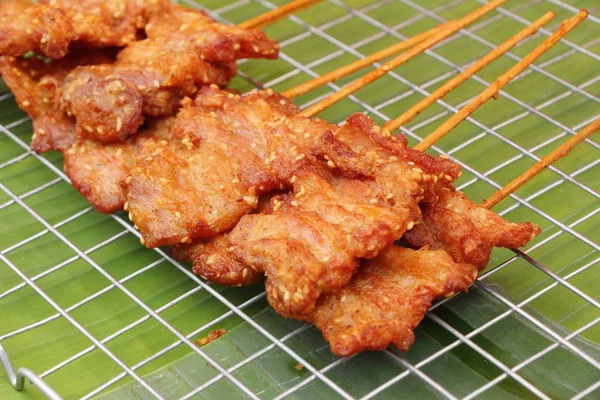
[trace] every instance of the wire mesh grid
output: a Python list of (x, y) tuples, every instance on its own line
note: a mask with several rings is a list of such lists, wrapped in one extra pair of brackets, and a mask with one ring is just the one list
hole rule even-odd
[[(598, 171), (600, 144), (590, 137), (568, 162), (560, 162), (503, 203), (502, 215), (539, 222), (545, 232), (525, 251), (498, 250), (470, 293), (437, 302), (428, 312), (413, 349), (405, 355), (392, 349), (380, 354), (363, 354), (345, 359), (333, 358), (313, 326), (278, 319), (265, 305), (265, 294), (258, 289), (225, 289), (201, 280), (161, 249), (145, 250), (136, 242), (139, 235), (123, 213), (104, 217), (77, 198), (61, 168), (62, 157), (55, 154), (37, 155), (29, 149), (30, 120), (15, 107), (11, 93), (1, 95), (0, 217), (3, 227), (0, 256), (0, 338), (15, 364), (33, 368), (41, 378), (58, 388), (66, 379), (79, 379), (78, 391), (64, 396), (90, 398), (98, 395), (165, 398), (222, 397), (277, 398), (291, 397), (396, 398), (402, 393), (418, 398), (589, 398), (600, 396), (600, 381), (598, 253)], [(355, 111), (364, 111), (379, 121), (389, 120), (495, 46), (549, 8), (557, 12), (559, 21), (586, 5), (592, 14), (583, 27), (509, 85), (495, 104), (484, 107), (432, 150), (458, 161), (465, 171), (459, 188), (479, 199), (485, 197), (600, 115), (599, 20), (593, 14), (600, 9), (593, 1), (514, 1), (373, 84), (323, 113), (332, 123)], [(385, 46), (481, 5), (487, 1), (331, 0), (281, 22), (268, 30), (283, 46), (279, 62), (243, 61), (237, 86), (244, 91), (257, 86), (284, 89)], [(439, 102), (413, 123), (400, 129), (413, 143), (458, 109), (560, 23), (547, 29), (543, 29), (465, 84), (468, 88)], [(187, 4), (205, 9), (222, 21), (235, 23), (279, 5), (265, 0), (215, 1)], [(193, 339), (220, 326), (235, 326), (229, 334), (235, 353), (218, 347), (221, 340), (199, 348)], [(344, 81), (298, 99), (306, 107), (339, 88)], [(559, 359), (564, 365), (559, 376), (548, 375), (539, 362)], [(471, 376), (452, 363), (459, 359), (477, 373)], [(77, 292), (67, 300), (60, 295), (69, 290)], [(552, 379), (563, 381), (559, 388), (553, 387)], [(59, 338), (46, 330), (63, 332)], [(111, 318), (101, 319), (108, 308)], [(566, 301), (565, 310), (554, 309)], [(461, 378), (469, 384), (454, 385)]]

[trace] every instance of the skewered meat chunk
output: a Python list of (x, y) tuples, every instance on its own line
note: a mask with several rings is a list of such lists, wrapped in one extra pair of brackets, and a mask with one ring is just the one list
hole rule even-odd
[(180, 244), (172, 247), (172, 256), (179, 260), (193, 263), (193, 271), (205, 279), (213, 281), (223, 285), (232, 286), (243, 286), (255, 284), (261, 280), (264, 274), (257, 272), (243, 263), (232, 253), (230, 244), (226, 233), (207, 239), (196, 239), (190, 244)]
[[(377, 127), (366, 117), (356, 114), (343, 128), (323, 121), (292, 117), (295, 111), (286, 100), (272, 101), (273, 96), (266, 92), (240, 97), (206, 87), (198, 96), (196, 104), (210, 110), (238, 136), (253, 144), (253, 150), (266, 159), (281, 185), (293, 189), (294, 195), (274, 198), (272, 212), (247, 216), (238, 224), (229, 237), (236, 263), (241, 259), (254, 270), (267, 271), (269, 299), (280, 312), (290, 315), (306, 313), (324, 288), (341, 286), (350, 279), (360, 257), (371, 257), (398, 238), (419, 218), (418, 202), (421, 191), (421, 180), (437, 174), (458, 176), (460, 170), (448, 160), (430, 160), (430, 156), (412, 155), (401, 139), (394, 139)], [(281, 257), (288, 251), (293, 251), (289, 263), (302, 259), (307, 271), (295, 271), (293, 266), (283, 267)], [(195, 257), (195, 269), (207, 275), (212, 266), (206, 264), (207, 257)], [(291, 295), (298, 293), (298, 287), (308, 292), (296, 294), (296, 306), (291, 306)], [(252, 251), (262, 247), (266, 250), (258, 255)], [(206, 255), (212, 250), (205, 247)], [(218, 254), (220, 260), (226, 255)]]
[(70, 19), (79, 42), (84, 45), (93, 47), (122, 46), (136, 40), (139, 30), (144, 28), (151, 18), (169, 13), (174, 6), (167, 0), (52, 0), (42, 0), (42, 3), (63, 11)]
[[(138, 158), (138, 165), (125, 184), (131, 216), (143, 235), (145, 244), (150, 247), (187, 242), (198, 237), (210, 237), (232, 228), (242, 216), (255, 208), (260, 195), (273, 189), (279, 182), (263, 160), (267, 153), (265, 139), (281, 118), (297, 109), (277, 96), (261, 92), (242, 97), (220, 90), (215, 86), (202, 88), (194, 103), (187, 101), (177, 117), (174, 132), (176, 141), (162, 144), (148, 143)], [(160, 155), (154, 156), (155, 150), (145, 149), (149, 146), (155, 146), (162, 149)]]
[(267, 293), (270, 304), (280, 313), (286, 316), (298, 316), (308, 313), (321, 293), (346, 285), (357, 266), (359, 257), (375, 256), (377, 251), (393, 242), (406, 220), (411, 217), (397, 212), (385, 204), (371, 204), (371, 196), (364, 196), (372, 189), (361, 181), (343, 183), (344, 187), (336, 186), (335, 178), (330, 182), (311, 172), (306, 173), (298, 172), (294, 184), (294, 194), (277, 197), (272, 200), (274, 205), (272, 213), (248, 215), (241, 219), (230, 235), (234, 255), (255, 270), (264, 272), (267, 277)]
[(404, 236), (403, 240), (412, 247), (417, 248), (428, 246), (432, 249), (442, 249), (449, 253), (456, 262), (464, 262), (472, 264), (482, 269), (487, 265), (493, 247), (520, 248), (540, 233), (540, 228), (536, 225), (528, 222), (518, 224), (508, 222), (497, 214), (469, 200), (465, 195), (451, 187), (439, 187), (432, 195), (428, 195), (422, 205), (422, 222)]
[(169, 244), (186, 243), (197, 237), (209, 237), (232, 228), (240, 217), (256, 207), (259, 195), (270, 191), (275, 185), (274, 179), (262, 161), (243, 140), (230, 132), (217, 117), (206, 110), (195, 106), (189, 101), (178, 115), (173, 128), (173, 141), (149, 141), (144, 144), (135, 168), (125, 182), (130, 214), (133, 220), (140, 229), (146, 246), (153, 247)]
[[(322, 143), (329, 143), (318, 151), (329, 158), (326, 164), (333, 174), (321, 172), (311, 160), (309, 149), (296, 145), (287, 138), (283, 138), (269, 149), (273, 167), (280, 175), (281, 180), (288, 179), (294, 193), (274, 199), (273, 213), (249, 215), (242, 218), (229, 237), (235, 256), (257, 271), (264, 271), (267, 277), (267, 291), (269, 302), (282, 315), (303, 318), (310, 313), (320, 295), (339, 289), (349, 281), (361, 258), (370, 258), (402, 236), (405, 231), (413, 227), (420, 214), (418, 206), (423, 190), (421, 185), (434, 184), (432, 178), (447, 161), (414, 163), (411, 157), (402, 154), (403, 145), (401, 140), (393, 141), (392, 150), (382, 150), (378, 143), (388, 136), (363, 115), (348, 119), (343, 127), (330, 126), (330, 130), (323, 133)], [(298, 159), (307, 162), (312, 168), (297, 164)], [(283, 135), (274, 135), (273, 143)], [(454, 172), (450, 168), (444, 175)], [(309, 144), (314, 142), (309, 135)]]
[(69, 147), (76, 141), (75, 126), (72, 120), (60, 112), (58, 103), (62, 92), (62, 84), (68, 73), (79, 64), (87, 65), (110, 62), (110, 58), (103, 53), (97, 52), (87, 52), (83, 55), (76, 53), (59, 60), (54, 60), (48, 63), (35, 56), (26, 59), (7, 56), (0, 57), (0, 72), (5, 82), (14, 94), (19, 107), (28, 113), (32, 117), (34, 130), (31, 146), (34, 151), (41, 152), (52, 150), (62, 151)]
[(196, 93), (198, 86), (214, 83), (225, 86), (235, 73), (235, 67), (227, 65), (215, 65), (207, 63), (200, 59), (196, 53), (187, 50), (174, 51), (169, 48), (169, 43), (161, 39), (153, 41), (147, 40), (133, 43), (119, 53), (115, 64), (90, 67), (82, 67), (75, 70), (67, 78), (61, 105), (66, 112), (75, 116), (79, 134), (103, 142), (122, 141), (135, 132), (143, 122), (145, 115), (159, 116), (169, 115), (175, 111), (184, 97)]
[(168, 13), (172, 6), (168, 0), (83, 0), (44, 0), (39, 3), (15, 3), (9, 7), (3, 7), (4, 15), (0, 17), (0, 55), (19, 56), (34, 51), (55, 59), (64, 57), (69, 51), (71, 43), (81, 47), (96, 48), (122, 46), (136, 40), (138, 32), (153, 16)]
[(340, 356), (348, 356), (364, 350), (382, 350), (393, 344), (402, 351), (407, 351), (415, 338), (413, 332), (435, 299), (448, 296), (460, 291), (466, 291), (477, 277), (477, 267), (466, 263), (457, 263), (443, 250), (413, 250), (390, 245), (375, 258), (363, 261), (360, 269), (347, 285), (335, 292), (321, 296), (314, 311), (308, 319), (314, 323), (329, 343), (334, 354)]
[(216, 23), (201, 12), (174, 7), (171, 13), (148, 25), (149, 38), (130, 44), (119, 53), (115, 64), (98, 68), (86, 68), (77, 70), (70, 76), (62, 105), (67, 112), (75, 116), (79, 133), (106, 142), (123, 140), (135, 132), (142, 123), (144, 115), (169, 115), (177, 109), (183, 97), (195, 94), (200, 86), (214, 84), (225, 87), (236, 72), (235, 60), (241, 57), (277, 57), (277, 43), (268, 39), (262, 31), (251, 31)]
[[(67, 15), (61, 10), (50, 7), (44, 4), (33, 4), (13, 14), (0, 15), (0, 55), (15, 56), (20, 56), (34, 50), (52, 58), (63, 58), (68, 52), (68, 46), (77, 36)], [(10, 12), (18, 10), (8, 10), (5, 12)]]
[(275, 41), (268, 39), (263, 31), (259, 29), (245, 29), (216, 22), (201, 11), (177, 7), (175, 7), (170, 14), (155, 18), (146, 26), (146, 32), (149, 39), (166, 38), (184, 48), (194, 51), (203, 59), (210, 62), (230, 62), (245, 58), (260, 58), (275, 59), (278, 55), (279, 46)]
[(108, 144), (103, 144), (87, 139), (80, 139), (70, 148), (64, 152), (64, 166), (65, 172), (69, 177), (73, 186), (99, 211), (105, 213), (112, 213), (124, 208), (125, 196), (121, 184), (129, 174), (135, 165), (136, 159), (144, 143), (150, 139), (167, 140), (171, 137), (170, 129), (174, 119), (172, 116), (148, 121), (140, 133), (124, 142)]

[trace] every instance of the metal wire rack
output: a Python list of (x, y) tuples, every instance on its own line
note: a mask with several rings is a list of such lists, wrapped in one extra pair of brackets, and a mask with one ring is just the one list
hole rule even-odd
[[(105, 217), (111, 227), (103, 240), (86, 243), (64, 228), (89, 219), (88, 225), (99, 224), (91, 207), (45, 207), (31, 200), (68, 182), (56, 155), (37, 155), (28, 147), (28, 117), (11, 110), (0, 128), (7, 151), (0, 159), (0, 220), (10, 211), (33, 222), (0, 251), (0, 262), (18, 278), (0, 288), (0, 310), (22, 307), (19, 295), (27, 289), (50, 310), (18, 326), (0, 329), (1, 359), (6, 368), (11, 365), (7, 355), (18, 351), (18, 339), (60, 320), (88, 340), (87, 346), (60, 356), (45, 371), (29, 364), (46, 382), (66, 378), (60, 373), (97, 352), (115, 364), (108, 377), (91, 382), (77, 397), (86, 399), (108, 393), (128, 379), (145, 396), (160, 398), (210, 397), (209, 390), (224, 382), (247, 398), (309, 397), (324, 389), (318, 396), (368, 399), (392, 394), (409, 381), (430, 398), (484, 398), (499, 386), (509, 382), (516, 387), (515, 397), (551, 399), (544, 383), (527, 372), (530, 366), (560, 348), (597, 377), (578, 385), (565, 379), (573, 399), (600, 397), (600, 349), (584, 337), (600, 326), (599, 292), (574, 281), (581, 277), (597, 284), (600, 258), (598, 241), (600, 144), (592, 138), (585, 141), (586, 151), (574, 165), (557, 165), (528, 188), (518, 192), (500, 214), (524, 215), (542, 224), (546, 232), (528, 250), (497, 253), (471, 293), (440, 301), (430, 309), (424, 322), (445, 337), (438, 345), (413, 356), (389, 349), (382, 360), (394, 366), (384, 377), (374, 378), (369, 390), (359, 389), (343, 379), (347, 367), (369, 362), (369, 354), (340, 360), (329, 356), (318, 360), (312, 356), (327, 346), (321, 340), (309, 353), (299, 348), (295, 340), (314, 331), (309, 324), (292, 324), (282, 331), (265, 326), (255, 308), (264, 303), (264, 292), (245, 291), (239, 296), (203, 281), (159, 248), (153, 257), (139, 257), (148, 262), (118, 273), (95, 255), (140, 235), (121, 214)], [(459, 188), (466, 191), (477, 187), (487, 194), (515, 175), (508, 167), (528, 165), (562, 140), (600, 116), (600, 36), (591, 39), (584, 35), (564, 40), (555, 52), (517, 78), (501, 95), (501, 101), (511, 114), (493, 123), (480, 112), (469, 118), (468, 129), (432, 149), (461, 163), (466, 172)], [(482, 0), (454, 0), (419, 2), (408, 0), (329, 0), (319, 7), (331, 7), (331, 15), (307, 21), (302, 13), (283, 22), (289, 34), (281, 39), (282, 51), (276, 76), (260, 73), (260, 62), (241, 63), (242, 86), (282, 87), (327, 70), (332, 63), (365, 56), (364, 47), (384, 40), (401, 41), (411, 29), (445, 21), (452, 10), (487, 3)], [(382, 84), (391, 86), (395, 94), (373, 102), (372, 92), (385, 90), (380, 86), (358, 92), (344, 101), (344, 111), (332, 109), (330, 119), (339, 119), (349, 109), (365, 111), (378, 120), (393, 118), (402, 104), (429, 93), (429, 89), (457, 73), (477, 57), (464, 60), (443, 50), (453, 42), (468, 43), (485, 51), (496, 46), (486, 38), (490, 30), (528, 25), (527, 11), (535, 8), (552, 9), (567, 17), (586, 4), (591, 14), (582, 31), (600, 32), (599, 6), (593, 1), (536, 0), (512, 3), (428, 51), (422, 60), (443, 67), (424, 72), (424, 81), (416, 81), (397, 69)], [(178, 350), (199, 357), (212, 372), (210, 377), (174, 395), (148, 376), (163, 358)], [(192, 342), (195, 336), (233, 319), (246, 326), (256, 335), (257, 346), (233, 363)], [(103, 337), (77, 313), (110, 292), (116, 292), (125, 300), (136, 305), (142, 313)], [(482, 343), (481, 335), (513, 318), (539, 335), (540, 345), (527, 344), (532, 350), (524, 357), (512, 360)], [(250, 365), (271, 354), (301, 364), (305, 370), (295, 380), (279, 385), (268, 394), (249, 383), (242, 372)], [(40, 283), (79, 263), (96, 271), (100, 283), (74, 303), (62, 304)], [(481, 376), (466, 390), (457, 390), (431, 366), (459, 350), (496, 372)], [(178, 295), (158, 305), (129, 284), (162, 268), (173, 268), (186, 282)], [(587, 319), (576, 326), (552, 323), (532, 305), (556, 293), (577, 299), (580, 309), (592, 310)], [(472, 95), (489, 83), (482, 72), (471, 80), (473, 91), (467, 98), (440, 100), (432, 111), (401, 131), (413, 140), (468, 102)], [(169, 339), (131, 362), (120, 356), (115, 342), (125, 343), (134, 330), (152, 321)], [(228, 22), (250, 12), (260, 12), (280, 4), (264, 0), (241, 0), (226, 2), (212, 1), (200, 3), (216, 18)], [(42, 249), (48, 236), (71, 254), (38, 270), (24, 269), (13, 254)], [(219, 309), (200, 325), (193, 321), (184, 326), (168, 313), (201, 294)], [(461, 300), (470, 307), (478, 301), (495, 303), (501, 311), (464, 329), (446, 309), (460, 309)], [(542, 284), (515, 294), (501, 285), (511, 267), (537, 275)], [(558, 89), (540, 102), (509, 90), (520, 82), (554, 85)], [(567, 191), (577, 191), (579, 208), (573, 213), (557, 213), (541, 199), (559, 195), (570, 201)], [(310, 38), (319, 40), (328, 51), (311, 60), (299, 59), (294, 50)], [(533, 258), (559, 247), (572, 249), (572, 256), (557, 261), (569, 269), (546, 265)], [(9, 377), (15, 385), (22, 384), (16, 375), (25, 375), (51, 398), (59, 396), (28, 369), (15, 373), (11, 366)], [(551, 29), (540, 31), (503, 58), (503, 62), (520, 60), (521, 49), (550, 34)], [(411, 12), (392, 26), (378, 21), (377, 13), (400, 9)], [(534, 118), (535, 132), (548, 131), (540, 137), (523, 139), (504, 132), (513, 127), (521, 133)], [(346, 25), (363, 27), (360, 40), (349, 43), (336, 32)], [(490, 163), (475, 161), (470, 153), (501, 147), (502, 158), (491, 156)], [(300, 99), (306, 107), (340, 87), (330, 83), (327, 89)], [(581, 109), (575, 120), (557, 112), (567, 101), (576, 102)], [(571, 59), (581, 60), (581, 70), (564, 73), (556, 67)], [(10, 169), (30, 160), (35, 166), (15, 174)], [(0, 110), (13, 101), (11, 93), (0, 96)], [(583, 70), (594, 72), (583, 82), (572, 77)], [(15, 185), (15, 180), (28, 180), (36, 172), (35, 184)]]

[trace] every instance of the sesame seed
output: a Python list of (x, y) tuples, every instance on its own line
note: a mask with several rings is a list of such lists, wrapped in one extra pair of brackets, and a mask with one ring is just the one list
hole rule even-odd
[(334, 162), (330, 160), (328, 161), (327, 162), (328, 167), (333, 168), (337, 167), (336, 166)]
[(415, 165), (415, 163), (411, 161), (410, 162), (409, 160), (408, 165), (413, 166)]
[(391, 199), (395, 196), (391, 193), (388, 193), (386, 196), (386, 199)]
[(120, 132), (122, 127), (122, 121), (120, 117), (117, 117), (116, 122), (116, 128), (117, 132)]
[(235, 51), (239, 51), (241, 47), (239, 43), (235, 43), (233, 46), (233, 50)]
[(419, 168), (413, 168), (412, 171), (418, 173), (423, 173), (423, 170)]
[(142, 236), (140, 239), (140, 243), (143, 245), (145, 245), (145, 240)]
[(299, 206), (298, 205), (298, 202), (294, 200), (294, 201), (291, 202), (291, 205), (295, 207)]
[(415, 223), (414, 221), (410, 221), (407, 225), (407, 230), (412, 230), (414, 227)]
[(453, 179), (450, 175), (446, 174), (445, 176), (444, 174), (444, 178), (448, 181), (452, 181)]
[(255, 196), (243, 196), (243, 199), (246, 203), (251, 204), (257, 204), (258, 200)]
[(247, 277), (248, 273), (248, 268), (244, 268), (242, 274), (242, 275), (244, 278)]

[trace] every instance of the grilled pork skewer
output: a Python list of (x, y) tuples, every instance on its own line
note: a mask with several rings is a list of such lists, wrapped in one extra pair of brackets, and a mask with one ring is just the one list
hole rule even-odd
[[(297, 0), (245, 23), (243, 28), (217, 24), (202, 12), (169, 5), (164, 12), (152, 11), (152, 19), (138, 19), (141, 25), (134, 29), (145, 29), (150, 38), (136, 42), (123, 35), (120, 42), (98, 40), (95, 44), (84, 42), (88, 50), (82, 58), (83, 48), (65, 56), (65, 60), (48, 63), (37, 56), (24, 59), (8, 56), (0, 58), (0, 72), (16, 96), (19, 106), (33, 116), (34, 134), (31, 146), (34, 151), (65, 150), (73, 144), (79, 134), (100, 141), (122, 140), (136, 131), (144, 119), (144, 115), (168, 115), (178, 108), (182, 96), (194, 94), (200, 85), (215, 83), (224, 87), (235, 74), (236, 67), (233, 61), (241, 57), (262, 57), (273, 58), (277, 56), (277, 44), (267, 39), (261, 31), (252, 30), (254, 25), (275, 21), (296, 9), (308, 6), (316, 1)], [(29, 34), (22, 22), (36, 19), (25, 11), (33, 7), (74, 7), (66, 1), (35, 5), (19, 0), (9, 0), (0, 9), (0, 35), (0, 54), (15, 55), (23, 52), (10, 50), (21, 36), (14, 34), (3, 36), (2, 32), (24, 31), (24, 35), (36, 36), (45, 29), (39, 26)], [(89, 36), (109, 30), (106, 25), (122, 25), (122, 19), (131, 20), (120, 12), (110, 16), (108, 12), (115, 7), (131, 13), (129, 0), (116, 0), (109, 2), (86, 1), (78, 11), (83, 17), (82, 28), (90, 28)], [(114, 64), (114, 51), (97, 50), (92, 47), (124, 46), (128, 44), (127, 48), (120, 52)], [(163, 9), (158, 0), (139, 3), (150, 9)], [(63, 110), (77, 118), (77, 130), (71, 122)], [(97, 18), (104, 18), (104, 23), (98, 22)]]
[[(331, 346), (333, 353), (340, 356), (348, 356), (364, 350), (384, 349), (393, 343), (400, 351), (406, 351), (414, 341), (413, 331), (423, 318), (427, 310), (436, 299), (451, 296), (455, 293), (465, 291), (472, 285), (484, 265), (471, 263), (448, 248), (453, 241), (440, 236), (440, 244), (413, 250), (395, 246), (385, 249), (375, 258), (363, 262), (359, 271), (345, 287), (333, 294), (322, 296), (311, 319), (321, 331)], [(600, 119), (597, 119), (572, 138), (489, 198), (479, 206), (473, 204), (471, 209), (451, 211), (456, 216), (443, 222), (433, 216), (428, 220), (425, 211), (422, 226), (436, 224), (450, 235), (452, 231), (469, 229), (469, 219), (485, 223), (490, 215), (497, 216), (489, 210), (547, 167), (566, 155), (577, 145), (600, 129)], [(491, 220), (492, 226), (471, 230), (474, 236), (497, 229), (497, 221)], [(454, 247), (463, 248), (455, 242)]]

